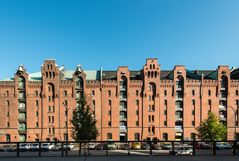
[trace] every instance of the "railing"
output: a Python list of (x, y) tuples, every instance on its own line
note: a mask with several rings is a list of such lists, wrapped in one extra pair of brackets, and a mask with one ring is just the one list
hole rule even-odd
[[(152, 155), (156, 156), (165, 155), (178, 155), (182, 154), (195, 155), (238, 155), (239, 145), (239, 141), (222, 141), (224, 142), (216, 141), (153, 141), (95, 141), (85, 142), (67, 141), (61, 142), (56, 142), (0, 142), (0, 157), (14, 157), (29, 156), (34, 157), (39, 156), (49, 156), (53, 157), (66, 156), (73, 156), (92, 155), (96, 156), (101, 155), (109, 156), (110, 155), (120, 156), (125, 155), (129, 155), (138, 156), (147, 155), (151, 156)], [(181, 148), (184, 151), (181, 154)]]

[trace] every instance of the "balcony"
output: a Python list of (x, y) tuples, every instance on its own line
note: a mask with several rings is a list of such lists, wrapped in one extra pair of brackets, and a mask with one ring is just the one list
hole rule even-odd
[(17, 119), (19, 120), (17, 121), (22, 122), (26, 122), (26, 118), (22, 117), (21, 117)]
[(127, 121), (127, 117), (125, 116), (120, 116), (120, 121)]
[(19, 134), (26, 134), (27, 132), (27, 130), (25, 129), (18, 129)]
[(20, 112), (26, 112), (26, 108), (24, 107), (19, 107), (18, 110)]
[(181, 117), (176, 116), (175, 121), (183, 121), (183, 118)]
[(25, 85), (23, 83), (19, 83), (18, 85), (18, 89), (22, 90), (25, 89)]
[(183, 85), (181, 84), (177, 84), (176, 86), (176, 90), (182, 90), (183, 89)]
[(226, 121), (227, 119), (225, 115), (219, 115), (220, 122), (221, 121)]
[(176, 111), (183, 111), (183, 110), (182, 106), (176, 106)]
[(127, 126), (120, 126), (120, 132), (127, 132)]
[(25, 95), (19, 95), (18, 98), (19, 101), (25, 102), (26, 100), (26, 99)]
[(225, 108), (227, 107), (223, 105), (219, 105), (219, 111), (226, 111), (227, 109)]
[(120, 111), (127, 111), (127, 108), (125, 107), (120, 107)]
[(124, 86), (120, 86), (120, 91), (126, 91), (126, 87), (127, 89), (126, 85), (122, 85)]
[(175, 131), (178, 132), (183, 132), (183, 127), (181, 126), (175, 126)]

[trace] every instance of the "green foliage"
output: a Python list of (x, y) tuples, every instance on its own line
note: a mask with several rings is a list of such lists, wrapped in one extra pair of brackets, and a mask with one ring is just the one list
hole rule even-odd
[(71, 121), (71, 122), (73, 126), (72, 133), (72, 137), (77, 141), (85, 141), (96, 140), (97, 137), (99, 133), (98, 134), (98, 130), (96, 126), (96, 121), (93, 116), (89, 106), (87, 105), (85, 100), (84, 97), (80, 100), (79, 105), (73, 112), (73, 117)]
[(215, 114), (211, 112), (208, 113), (208, 118), (201, 122), (199, 126), (197, 128), (198, 133), (202, 140), (207, 141), (219, 141), (226, 140), (227, 133), (227, 129), (226, 125), (223, 124), (219, 122), (219, 120)]

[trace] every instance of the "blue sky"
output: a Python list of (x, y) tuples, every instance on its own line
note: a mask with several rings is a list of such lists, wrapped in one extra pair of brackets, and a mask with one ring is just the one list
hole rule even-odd
[(219, 64), (227, 64), (231, 66), (239, 66), (239, 0), (123, 0), (20, 0), (0, 0), (0, 79), (2, 79), (13, 76), (19, 64), (24, 64), (29, 73), (39, 71), (44, 59), (51, 58), (56, 59), (58, 65), (65, 65), (66, 69), (74, 69), (77, 64), (82, 64), (83, 68), (89, 70), (99, 69), (100, 65), (106, 70), (116, 70), (119, 65), (128, 65), (131, 70), (140, 69), (145, 63), (145, 59), (149, 57), (155, 57), (159, 59), (162, 69), (173, 69), (174, 65), (179, 64), (183, 64), (189, 69), (216, 69)]

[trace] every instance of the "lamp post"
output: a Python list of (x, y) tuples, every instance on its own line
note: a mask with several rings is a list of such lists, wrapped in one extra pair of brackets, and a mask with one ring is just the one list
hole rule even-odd
[(232, 106), (226, 106), (229, 107), (233, 110), (234, 114), (234, 120), (235, 118), (234, 123), (234, 141), (236, 141), (236, 120), (237, 114), (235, 110)]
[(65, 110), (66, 114), (65, 112), (66, 116), (66, 127), (65, 125), (66, 131), (66, 153), (68, 153), (68, 148), (67, 150), (68, 146), (68, 108), (66, 103), (64, 102), (63, 101), (64, 108), (65, 106)]

